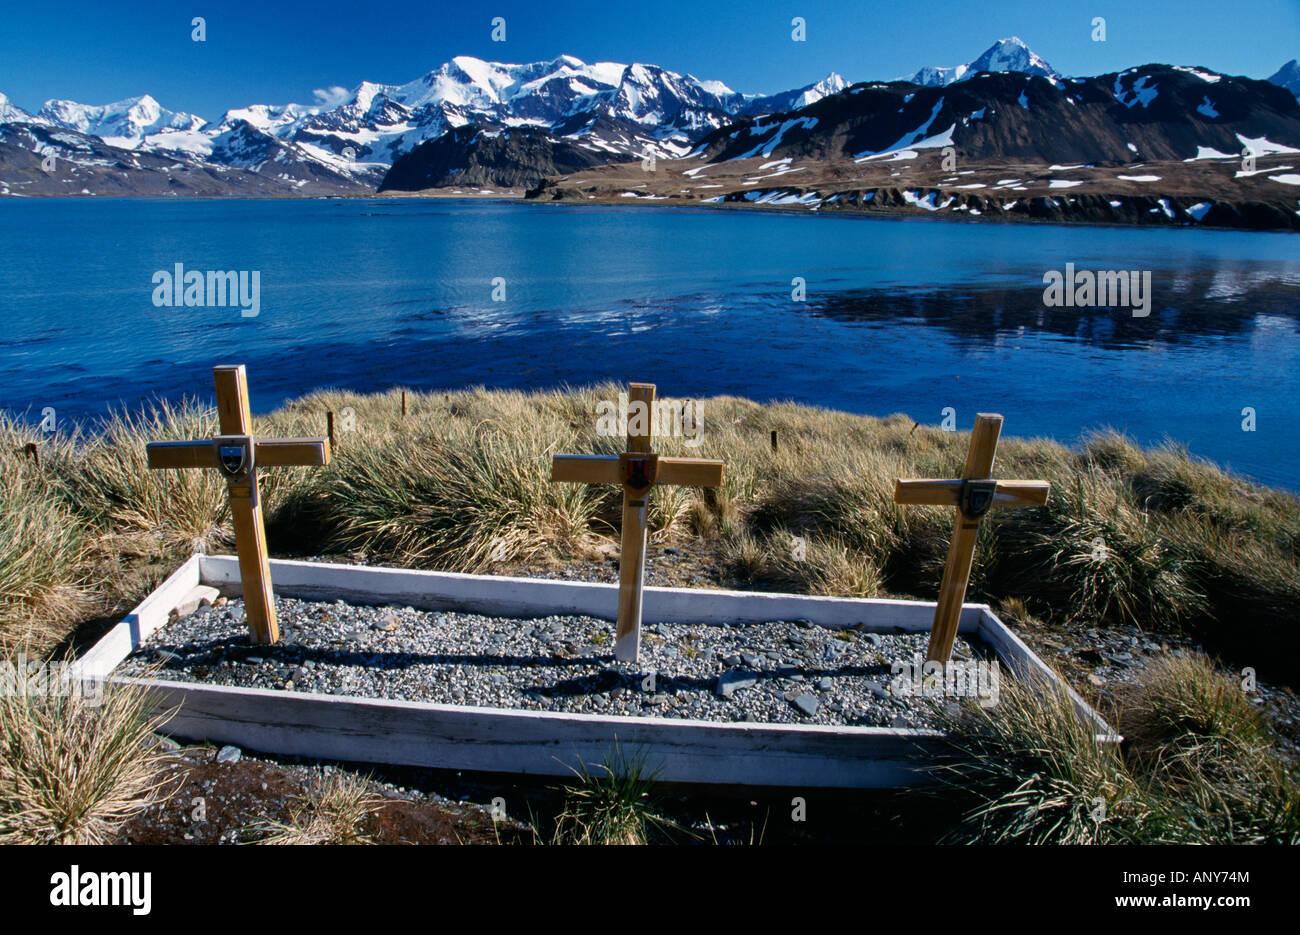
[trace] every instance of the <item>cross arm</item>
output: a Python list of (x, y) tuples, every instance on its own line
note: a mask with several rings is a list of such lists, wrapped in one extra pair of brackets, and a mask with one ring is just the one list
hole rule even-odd
[(554, 455), (552, 459), (551, 472), (551, 481), (585, 483), (621, 484), (621, 480), (618, 455)]
[(164, 441), (148, 443), (146, 447), (147, 464), (150, 469), (171, 468), (216, 468), (217, 464), (215, 451), (211, 441)]
[[(620, 457), (616, 455), (556, 455), (552, 457), (551, 480), (563, 482), (620, 484), (625, 480), (621, 472)], [(660, 484), (695, 486), (717, 486), (722, 483), (724, 462), (712, 459), (650, 455), (657, 460), (657, 472), (653, 483)]]
[(661, 484), (710, 487), (722, 485), (724, 470), (724, 462), (720, 460), (684, 457), (662, 456), (658, 459), (659, 463), (656, 483)]
[[(908, 505), (958, 506), (960, 500), (962, 480), (902, 479), (897, 481), (894, 497), (896, 503)], [(998, 480), (993, 505), (1011, 507), (1040, 506), (1046, 504), (1051, 485), (1044, 481), (1028, 481)]]
[(329, 464), (332, 456), (328, 437), (301, 437), (303, 438), (259, 439), (255, 440), (255, 464), (259, 467), (315, 466), (323, 466)]
[[(311, 438), (255, 439), (254, 464), (259, 467), (322, 466), (329, 463), (331, 456), (328, 439), (323, 437)], [(149, 443), (146, 447), (148, 467), (152, 469), (168, 468), (189, 469), (218, 467), (213, 441), (196, 441), (166, 441)]]

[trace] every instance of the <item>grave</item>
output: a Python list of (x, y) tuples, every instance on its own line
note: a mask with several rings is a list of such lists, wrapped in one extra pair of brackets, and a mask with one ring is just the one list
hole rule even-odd
[[(267, 559), (254, 473), (258, 466), (328, 462), (325, 439), (252, 439), (242, 368), (218, 368), (218, 396), (225, 399), (221, 439), (150, 447), (150, 467), (221, 467), (246, 513), (237, 556), (193, 555), (77, 662), (72, 677), (142, 683), (162, 706), (176, 709), (166, 732), (267, 753), (484, 772), (569, 777), (578, 769), (635, 758), (660, 781), (750, 786), (895, 787), (926, 781), (918, 766), (942, 735), (925, 721), (925, 702), (912, 704), (904, 681), (880, 684), (920, 654), (928, 635), (928, 662), (948, 659), (956, 641), (969, 661), (980, 655), (1016, 676), (1057, 683), (1057, 676), (985, 605), (963, 603), (973, 529), (988, 508), (1044, 502), (1045, 483), (989, 480), (1000, 417), (980, 417), (961, 481), (899, 481), (898, 502), (955, 506), (958, 520), (940, 601), (930, 602), (644, 587), (645, 495), (652, 483), (719, 483), (722, 462), (652, 456), (649, 431), (628, 434), (629, 451), (619, 456), (558, 456), (552, 463), (553, 481), (620, 483), (626, 495), (619, 585)], [(229, 608), (206, 607), (178, 621), (173, 610), (193, 606), (208, 589), (245, 606), (248, 634)], [(1071, 691), (1077, 709), (1103, 742), (1119, 740), (1104, 721)], [(291, 636), (282, 638), (270, 598), (271, 579)], [(614, 633), (613, 644), (565, 645)], [(652, 401), (653, 386), (633, 385), (634, 397)]]

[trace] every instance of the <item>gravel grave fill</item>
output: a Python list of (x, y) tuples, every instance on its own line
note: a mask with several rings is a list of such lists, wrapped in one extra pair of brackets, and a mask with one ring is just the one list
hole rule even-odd
[[(158, 629), (114, 673), (143, 678), (153, 668), (160, 679), (300, 692), (513, 709), (718, 721), (924, 728), (940, 726), (935, 715), (960, 701), (949, 694), (915, 692), (913, 683), (890, 670), (893, 662), (919, 663), (924, 657), (929, 633), (828, 628), (803, 620), (734, 624), (663, 623), (644, 625), (640, 661), (626, 664), (613, 659), (614, 623), (596, 617), (567, 615), (515, 619), (405, 607), (305, 601), (282, 597), (275, 599), (283, 640), (274, 647), (249, 643), (241, 599), (220, 599)], [(988, 646), (958, 637), (953, 659), (968, 662), (996, 660)]]

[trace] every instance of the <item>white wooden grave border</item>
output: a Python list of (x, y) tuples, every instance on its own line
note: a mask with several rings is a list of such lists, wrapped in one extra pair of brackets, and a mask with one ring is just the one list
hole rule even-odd
[[(579, 765), (595, 768), (616, 755), (644, 758), (645, 768), (661, 781), (753, 786), (872, 788), (924, 783), (915, 755), (941, 734), (925, 729), (728, 722), (514, 710), (114, 677), (110, 673), (203, 584), (233, 596), (239, 594), (239, 567), (235, 556), (195, 556), (188, 560), (80, 659), (69, 677), (147, 684), (161, 706), (179, 709), (164, 729), (171, 735), (283, 755), (487, 772), (571, 777)], [(446, 609), (502, 616), (589, 615), (612, 620), (618, 611), (618, 585), (271, 560), (276, 593), (290, 597)], [(646, 622), (745, 623), (800, 619), (836, 629), (865, 623), (865, 631), (929, 631), (935, 611), (935, 602), (821, 597), (770, 593), (646, 587), (642, 617)], [(958, 632), (982, 637), (1012, 673), (1057, 683), (1061, 680), (985, 605), (963, 604)], [(1080, 716), (1094, 723), (1099, 742), (1118, 742), (1119, 736), (1067, 685)]]

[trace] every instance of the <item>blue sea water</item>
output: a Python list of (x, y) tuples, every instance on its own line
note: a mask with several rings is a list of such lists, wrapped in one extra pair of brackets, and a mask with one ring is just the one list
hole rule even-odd
[[(1049, 436), (1070, 444), (1099, 426), (1112, 426), (1147, 444), (1173, 438), (1195, 453), (1274, 485), (1300, 490), (1300, 241), (1294, 234), (897, 220), (701, 209), (551, 205), (451, 200), (268, 200), (10, 199), (0, 202), (0, 405), (36, 421), (51, 406), (62, 425), (156, 397), (209, 396), (213, 363), (247, 363), (255, 411), (319, 387), (443, 389), (473, 384), (534, 390), (606, 380), (656, 382), (665, 396), (736, 394), (760, 400), (785, 399), (877, 416), (900, 412), (937, 425), (950, 406), (963, 430), (980, 410), (1002, 412), (1008, 436)], [(1044, 308), (1043, 273), (1073, 262), (1078, 269), (1151, 270), (1154, 298), (1149, 317), (1115, 309)], [(153, 275), (181, 263), (186, 270), (258, 271), (260, 313), (245, 318), (238, 307), (157, 307)], [(796, 276), (806, 282), (806, 300), (791, 299)], [(1254, 410), (1256, 431), (1242, 431), (1246, 407)]]

